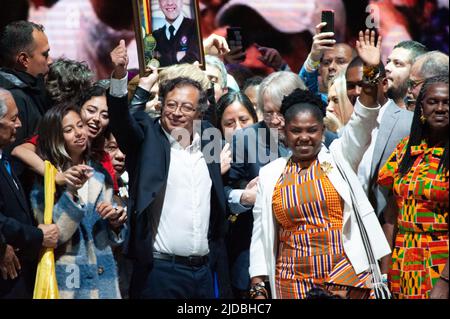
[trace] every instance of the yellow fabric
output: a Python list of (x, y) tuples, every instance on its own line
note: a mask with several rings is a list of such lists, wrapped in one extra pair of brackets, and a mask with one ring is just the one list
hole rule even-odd
[[(43, 248), (37, 269), (33, 299), (59, 299), (59, 295), (56, 277), (54, 255), (54, 250), (51, 248)], [(54, 202), (55, 186), (55, 178), (57, 171), (55, 167), (49, 162), (45, 160), (45, 172), (44, 176), (45, 198), (44, 221), (45, 224), (52, 224), (52, 218)]]

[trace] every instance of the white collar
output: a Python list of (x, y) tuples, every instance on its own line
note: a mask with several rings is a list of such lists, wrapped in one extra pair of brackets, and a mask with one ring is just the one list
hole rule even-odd
[(172, 24), (175, 29), (174, 35), (175, 34), (176, 34), (180, 27), (183, 21), (184, 17), (182, 13), (180, 13), (180, 14), (175, 21), (171, 24), (166, 20), (165, 24), (167, 32), (169, 32), (169, 28)]
[[(194, 132), (193, 139), (190, 145), (185, 148), (185, 150), (195, 151), (200, 150), (201, 146), (201, 142), (200, 135), (198, 132)], [(174, 148), (180, 150), (184, 149), (180, 143), (168, 132), (167, 132), (161, 124), (161, 119), (159, 122), (162, 130), (168, 139), (170, 144), (171, 148)]]

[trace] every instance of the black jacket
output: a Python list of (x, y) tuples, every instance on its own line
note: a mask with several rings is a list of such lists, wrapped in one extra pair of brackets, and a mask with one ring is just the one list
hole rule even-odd
[[(0, 69), (0, 87), (10, 91), (16, 103), (19, 112), (19, 116), (22, 126), (17, 130), (16, 141), (4, 149), (4, 153), (9, 153), (14, 147), (23, 143), (28, 138), (35, 134), (40, 120), (48, 108), (49, 104), (46, 93), (44, 78), (41, 76), (36, 78), (27, 73), (6, 68)], [(20, 176), (23, 170), (23, 166), (18, 163), (13, 157), (12, 159), (16, 173)]]
[[(145, 265), (150, 272), (152, 266), (153, 236), (151, 222), (146, 209), (152, 210), (156, 197), (165, 191), (170, 163), (170, 144), (159, 123), (159, 118), (152, 119), (144, 112), (138, 111), (131, 116), (127, 103), (127, 97), (117, 98), (108, 95), (108, 101), (110, 120), (110, 127), (120, 146), (126, 155), (126, 162), (127, 170), (130, 176), (130, 196), (128, 208), (130, 228), (124, 249), (125, 254), (134, 259), (141, 265)], [(223, 249), (223, 240), (225, 233), (225, 199), (220, 170), (220, 160), (207, 164), (212, 183), (211, 194), (211, 211), (208, 237), (210, 244), (210, 251), (217, 249)], [(202, 149), (211, 140), (202, 138)], [(211, 126), (206, 122), (202, 122), (202, 131)], [(214, 142), (219, 143), (218, 148), (220, 149), (220, 140)]]
[[(172, 40), (168, 40), (166, 34), (166, 26), (163, 27), (153, 32), (153, 35), (156, 40), (157, 45), (156, 49), (157, 57), (161, 67), (169, 66), (174, 64), (189, 63), (193, 63), (197, 61), (201, 62), (200, 57), (200, 52), (199, 39), (197, 35), (195, 20), (184, 18), (180, 27)], [(185, 51), (185, 56), (179, 60), (177, 58), (177, 53)]]
[[(0, 297), (25, 298), (29, 296), (33, 288), (32, 277), (33, 279), (38, 256), (42, 245), (43, 235), (42, 231), (36, 227), (26, 196), (20, 183), (16, 176), (13, 174), (18, 187), (16, 187), (13, 180), (0, 161), (0, 229), (5, 243), (10, 245), (17, 249), (16, 254), (21, 264), (22, 268), (18, 279), (12, 280), (4, 280), (0, 277)], [(27, 285), (22, 282), (26, 276)]]

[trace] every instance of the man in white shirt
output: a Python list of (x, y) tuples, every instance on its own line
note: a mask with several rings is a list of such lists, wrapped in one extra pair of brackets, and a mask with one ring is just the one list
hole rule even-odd
[[(203, 131), (211, 126), (205, 122), (200, 122), (201, 113), (207, 109), (206, 94), (199, 83), (187, 78), (178, 78), (164, 82), (160, 89), (162, 100), (162, 117), (153, 119), (144, 112), (140, 111), (130, 115), (127, 103), (126, 76), (126, 49), (123, 41), (112, 55), (115, 66), (108, 103), (110, 115), (110, 125), (119, 145), (127, 155), (127, 170), (130, 175), (130, 200), (128, 208), (130, 223), (130, 232), (125, 251), (135, 262), (130, 294), (130, 298), (166, 298), (173, 299), (214, 298), (212, 273), (210, 263), (214, 263), (215, 249), (222, 249), (225, 223), (225, 199), (220, 170), (220, 160), (221, 140), (213, 141), (211, 136), (202, 136)], [(218, 151), (212, 162), (202, 152), (205, 145), (216, 142)], [(151, 74), (152, 80), (157, 81), (157, 74)]]
[(182, 12), (183, 0), (159, 0), (160, 7), (165, 16), (166, 21), (163, 27), (154, 31), (153, 35), (157, 42), (156, 53), (156, 58), (159, 60), (161, 68), (175, 64), (184, 63), (193, 63), (196, 61), (202, 62), (200, 59), (200, 52), (198, 31), (194, 20), (184, 17)]

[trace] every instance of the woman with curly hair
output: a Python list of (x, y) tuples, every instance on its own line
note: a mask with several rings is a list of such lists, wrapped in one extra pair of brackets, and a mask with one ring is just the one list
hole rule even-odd
[(46, 83), (46, 90), (52, 106), (53, 105), (60, 104), (67, 101), (70, 101), (77, 105), (82, 97), (82, 93), (91, 87), (93, 83), (93, 79), (94, 75), (85, 62), (80, 62), (63, 58), (61, 58), (56, 60), (50, 65)]
[(427, 79), (422, 87), (417, 100), (410, 135), (401, 141), (379, 173), (378, 183), (391, 189), (393, 193), (390, 204), (384, 214), (386, 224), (383, 226), (387, 237), (393, 249), (392, 255), (383, 260), (383, 272), (389, 273), (390, 287), (395, 297), (408, 299), (449, 298), (448, 271), (449, 239), (448, 234), (449, 202), (449, 81), (448, 76)]

